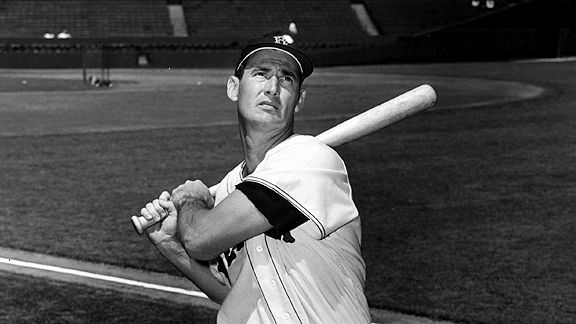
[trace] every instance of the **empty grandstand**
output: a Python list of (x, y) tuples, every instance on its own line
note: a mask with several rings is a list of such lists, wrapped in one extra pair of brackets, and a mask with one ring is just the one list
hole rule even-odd
[(239, 1), (217, 0), (210, 1), (196, 0), (183, 0), (182, 4), (184, 8), (190, 36), (204, 36), (209, 35), (242, 38), (252, 35), (258, 35), (276, 32), (288, 33), (289, 23), (294, 22), (297, 26), (297, 32), (300, 37), (313, 41), (337, 41), (341, 39), (351, 39), (365, 36), (350, 7), (349, 0), (317, 0), (313, 1), (301, 0), (291, 0), (269, 1), (264, 4), (262, 1)]
[(96, 1), (84, 0), (1, 0), (0, 5), (0, 38), (42, 38), (45, 33), (51, 33), (56, 35), (65, 29), (75, 38), (135, 37), (165, 37), (173, 35), (165, 0), (100, 0)]
[(464, 24), (471, 21), (481, 20), (485, 17), (498, 13), (502, 11), (511, 9), (520, 4), (521, 1), (507, 0), (494, 1), (494, 6), (487, 11), (472, 5), (470, 1), (454, 0), (441, 0), (431, 1), (409, 0), (364, 0), (365, 5), (371, 13), (382, 34), (398, 36), (411, 36), (424, 34), (447, 28), (451, 26)]
[(112, 67), (163, 66), (181, 67), (216, 66), (226, 62), (246, 39), (257, 35), (275, 33), (292, 33), (301, 44), (308, 49), (317, 65), (377, 63), (412, 60), (437, 60), (490, 59), (568, 55), (573, 54), (575, 46), (574, 10), (570, 0), (275, 0), (100, 0), (0, 0), (0, 67), (77, 67), (83, 65), (82, 56), (88, 47), (100, 48), (107, 56), (107, 61)]

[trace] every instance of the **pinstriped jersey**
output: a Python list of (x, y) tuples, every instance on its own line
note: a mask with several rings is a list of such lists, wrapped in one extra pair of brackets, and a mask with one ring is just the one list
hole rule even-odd
[(268, 151), (264, 159), (250, 175), (243, 177), (244, 162), (238, 165), (220, 182), (216, 196), (216, 205), (243, 183), (254, 183), (274, 192), (305, 216), (307, 221), (290, 231), (291, 240), (271, 237), (265, 233), (254, 237), (229, 250), (212, 263), (212, 273), (224, 284), (232, 287), (219, 312), (218, 323), (370, 323), (370, 317), (364, 293), (365, 265), (360, 253), (361, 231), (359, 214), (352, 200), (352, 194), (345, 165), (336, 152), (311, 136), (294, 135)]

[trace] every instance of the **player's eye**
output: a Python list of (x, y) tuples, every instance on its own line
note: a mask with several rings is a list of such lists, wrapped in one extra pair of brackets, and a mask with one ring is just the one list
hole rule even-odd
[(263, 78), (267, 76), (267, 73), (263, 70), (255, 70), (252, 72), (252, 76), (256, 77)]
[(294, 79), (292, 76), (285, 76), (281, 77), (282, 82), (289, 83), (294, 83), (295, 80)]

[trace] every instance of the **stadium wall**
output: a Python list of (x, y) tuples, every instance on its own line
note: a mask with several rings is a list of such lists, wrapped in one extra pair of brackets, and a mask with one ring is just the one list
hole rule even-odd
[[(19, 39), (6, 42), (0, 41), (0, 68), (80, 68), (84, 67), (133, 68), (189, 68), (232, 67), (240, 50), (240, 42), (233, 42), (227, 45), (217, 44), (200, 44), (165, 39), (157, 40), (137, 39), (107, 40), (97, 43), (92, 38), (80, 43), (68, 41), (51, 42), (50, 44), (36, 40)], [(354, 44), (327, 45), (323, 44), (310, 44), (303, 47), (317, 66), (325, 66), (398, 63), (429, 61), (472, 61), (500, 60), (520, 58), (555, 57), (557, 55), (542, 55), (543, 49), (539, 46), (537, 30), (480, 30), (456, 30), (436, 32), (419, 36), (394, 39), (381, 37)], [(574, 34), (566, 33), (559, 47), (548, 47), (545, 53), (561, 52), (563, 56), (576, 55), (576, 38)]]
[[(49, 40), (27, 39), (0, 39), (0, 68), (79, 68), (86, 67), (95, 68), (99, 67), (120, 68), (169, 68), (232, 67), (245, 40), (232, 39), (196, 38), (108, 38), (106, 39), (69, 39)], [(375, 50), (368, 44), (353, 42), (347, 43), (310, 42), (301, 44), (318, 66), (367, 63), (367, 52)], [(372, 43), (382, 43), (381, 39)]]

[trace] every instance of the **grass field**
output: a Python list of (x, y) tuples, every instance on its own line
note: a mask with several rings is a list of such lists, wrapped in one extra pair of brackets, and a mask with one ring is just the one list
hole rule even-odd
[[(37, 323), (53, 324), (70, 323), (202, 323), (213, 323), (216, 311), (211, 309), (147, 299), (127, 294), (118, 294), (114, 291), (92, 288), (79, 285), (65, 284), (36, 278), (4, 273), (0, 272), (0, 287), (3, 292), (0, 296), (1, 307), (0, 312), (0, 322), (14, 324)], [(18, 292), (11, 294), (7, 292)]]
[[(576, 321), (576, 261), (574, 257), (576, 178), (576, 122), (576, 63), (469, 63), (335, 68), (322, 70), (310, 80), (306, 108), (298, 123), (298, 132), (315, 134), (360, 111), (424, 82), (436, 86), (440, 99), (438, 108), (337, 149), (347, 164), (363, 224), (363, 252), (367, 265), (366, 293), (371, 306), (467, 323), (570, 323)], [(177, 274), (142, 238), (132, 233), (129, 217), (164, 189), (171, 189), (189, 178), (199, 178), (212, 185), (241, 159), (233, 106), (225, 100), (224, 85), (228, 73), (219, 70), (151, 71), (113, 71), (114, 89), (78, 91), (79, 73), (72, 71), (5, 71), (0, 78), (0, 177), (0, 220), (2, 224), (1, 246)], [(164, 313), (146, 318), (137, 317), (123, 305), (139, 303), (130, 296), (109, 296), (106, 292), (53, 284), (0, 273), (5, 283), (0, 294), (10, 311), (0, 311), (0, 318), (21, 319), (38, 310), (25, 304), (27, 289), (47, 289), (34, 301), (45, 314), (27, 321), (44, 322), (69, 302), (67, 295), (78, 296), (79, 304), (88, 304), (90, 299), (113, 306), (100, 319), (81, 313), (70, 313), (70, 322), (112, 322), (113, 316), (145, 323), (166, 317)], [(169, 309), (176, 323), (185, 318), (183, 307), (159, 305)]]

